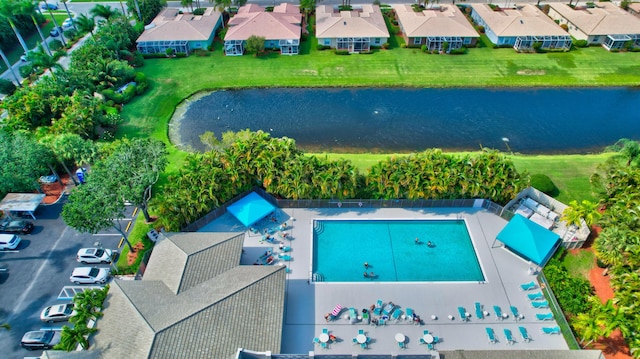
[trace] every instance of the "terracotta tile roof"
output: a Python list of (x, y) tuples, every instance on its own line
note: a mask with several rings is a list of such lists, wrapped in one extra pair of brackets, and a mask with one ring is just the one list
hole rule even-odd
[(149, 41), (178, 40), (196, 41), (201, 40), (208, 40), (220, 17), (222, 15), (213, 8), (208, 8), (203, 15), (197, 16), (190, 14), (179, 14), (177, 8), (167, 8), (158, 15), (147, 28), (136, 41), (137, 43)]
[(420, 12), (415, 12), (411, 6), (406, 4), (398, 4), (393, 6), (399, 21), (405, 33), (409, 37), (448, 36), (471, 37), (479, 37), (479, 35), (465, 16), (455, 5), (443, 5), (430, 9), (426, 9)]
[(389, 34), (382, 14), (378, 5), (362, 5), (360, 9), (355, 9), (352, 11), (334, 11), (333, 7), (329, 5), (321, 5), (316, 8), (316, 38), (362, 37), (373, 37), (388, 38)]
[(224, 40), (245, 40), (253, 35), (265, 37), (266, 40), (295, 39), (300, 39), (302, 15), (298, 7), (290, 4), (282, 4), (275, 7), (273, 12), (265, 12), (264, 8), (255, 4), (251, 4), (240, 7), (236, 15), (229, 20), (228, 27)]
[(486, 4), (471, 4), (470, 6), (478, 13), (495, 34), (500, 37), (529, 36), (570, 36), (563, 29), (539, 9), (535, 6), (530, 4), (519, 4), (516, 9), (503, 9), (500, 11), (494, 11)]
[(554, 3), (550, 3), (551, 8), (567, 20), (577, 26), (580, 31), (588, 35), (630, 34), (640, 34), (640, 20), (628, 12), (611, 3), (605, 2), (600, 3), (596, 2), (594, 8), (578, 7), (574, 10), (566, 4)]

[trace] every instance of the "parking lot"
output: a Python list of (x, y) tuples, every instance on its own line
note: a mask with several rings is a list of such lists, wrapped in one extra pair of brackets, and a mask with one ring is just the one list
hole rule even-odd
[[(67, 288), (63, 291), (67, 287), (91, 287), (91, 285), (78, 286), (70, 282), (69, 277), (75, 266), (86, 266), (76, 262), (76, 253), (80, 248), (101, 245), (105, 248), (121, 250), (117, 247), (122, 237), (113, 230), (95, 235), (81, 233), (65, 225), (60, 215), (62, 207), (61, 202), (47, 206), (41, 205), (35, 213), (37, 220), (33, 221), (35, 228), (31, 234), (21, 235), (22, 241), (16, 249), (11, 251), (0, 251), (0, 264), (8, 270), (0, 274), (0, 323), (9, 323), (11, 330), (0, 329), (0, 348), (3, 348), (2, 358), (18, 358), (40, 356), (40, 351), (28, 351), (20, 347), (20, 340), (25, 332), (42, 328), (52, 328), (61, 329), (67, 322), (47, 324), (40, 321), (39, 316), (43, 308), (50, 305), (68, 303), (70, 296), (79, 288)], [(133, 208), (127, 208), (128, 221), (123, 221), (123, 229), (131, 218)], [(60, 294), (66, 299), (57, 299)], [(105, 263), (100, 267), (109, 267)]]

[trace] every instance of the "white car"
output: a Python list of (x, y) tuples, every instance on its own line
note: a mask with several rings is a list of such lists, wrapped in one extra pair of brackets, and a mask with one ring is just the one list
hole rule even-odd
[(16, 249), (19, 244), (21, 240), (22, 239), (18, 236), (14, 234), (0, 234), (0, 250), (11, 250)]
[(89, 264), (102, 263), (107, 264), (111, 263), (112, 259), (112, 251), (108, 249), (94, 248), (81, 248), (77, 253), (76, 258), (78, 262), (85, 264)]
[(97, 284), (95, 283), (104, 284), (108, 279), (111, 271), (107, 268), (89, 267), (76, 267), (73, 271), (70, 277), (70, 281), (76, 284)]
[(63, 29), (67, 29), (73, 26), (74, 21), (72, 19), (68, 18), (63, 21), (62, 26)]
[(63, 321), (67, 321), (71, 317), (76, 314), (73, 303), (69, 303), (67, 304), (63, 304), (50, 306), (45, 308), (41, 313), (40, 317), (41, 321), (50, 323), (54, 322)]

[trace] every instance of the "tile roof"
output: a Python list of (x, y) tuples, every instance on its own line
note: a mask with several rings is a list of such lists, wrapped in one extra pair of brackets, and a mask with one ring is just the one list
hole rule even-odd
[[(232, 233), (170, 233), (167, 238), (157, 243), (142, 281), (113, 280), (104, 310), (105, 316), (98, 323), (99, 331), (96, 335), (94, 349), (102, 352), (105, 357), (160, 358), (224, 358), (232, 356), (240, 347), (247, 347), (279, 353), (283, 324), (285, 285), (285, 266), (239, 266), (244, 234)], [(136, 330), (122, 330), (122, 323), (127, 323), (127, 327)], [(218, 267), (210, 262), (222, 262)], [(180, 259), (171, 260), (171, 254)], [(171, 271), (177, 271), (179, 275), (172, 275)], [(180, 271), (180, 262), (185, 267)]]
[(479, 35), (465, 16), (455, 5), (444, 5), (419, 12), (415, 12), (410, 4), (396, 4), (393, 7), (405, 33), (409, 37), (446, 36), (475, 37), (479, 37)]
[(568, 33), (561, 28), (551, 19), (539, 9), (535, 6), (530, 4), (519, 4), (516, 9), (510, 8), (499, 11), (495, 11), (486, 4), (470, 4), (474, 10), (485, 22), (497, 36), (502, 37), (527, 36), (569, 36)]
[(579, 30), (588, 35), (630, 34), (640, 34), (640, 20), (628, 12), (611, 3), (604, 2), (602, 3), (595, 3), (595, 8), (580, 7), (572, 8), (565, 4), (555, 3), (550, 3), (551, 8), (567, 20), (577, 26)]
[(185, 40), (189, 41), (208, 40), (220, 18), (221, 14), (213, 8), (207, 8), (204, 14), (200, 16), (189, 14), (179, 14), (179, 9), (173, 8), (167, 8), (159, 14), (145, 30), (136, 41), (137, 43), (149, 41), (156, 41)]
[(361, 5), (361, 8), (350, 11), (334, 11), (333, 7), (329, 5), (316, 6), (316, 38), (362, 37), (377, 37), (388, 38), (389, 34), (379, 6), (377, 5)]
[(298, 7), (290, 4), (283, 4), (276, 6), (272, 12), (265, 12), (264, 8), (255, 4), (249, 4), (239, 8), (238, 13), (229, 20), (228, 27), (224, 40), (245, 40), (253, 35), (265, 37), (266, 40), (295, 39), (300, 39), (302, 15)]
[(640, 3), (636, 2), (632, 3), (631, 2), (628, 6), (629, 8), (637, 13), (640, 13)]

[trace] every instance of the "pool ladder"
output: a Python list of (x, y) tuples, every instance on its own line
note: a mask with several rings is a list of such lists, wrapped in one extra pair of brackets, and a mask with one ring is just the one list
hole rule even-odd
[(314, 227), (313, 225), (314, 231), (316, 235), (321, 234), (324, 232), (324, 224), (320, 221), (314, 221)]
[(320, 273), (313, 273), (312, 280), (315, 282), (324, 282), (324, 276)]

